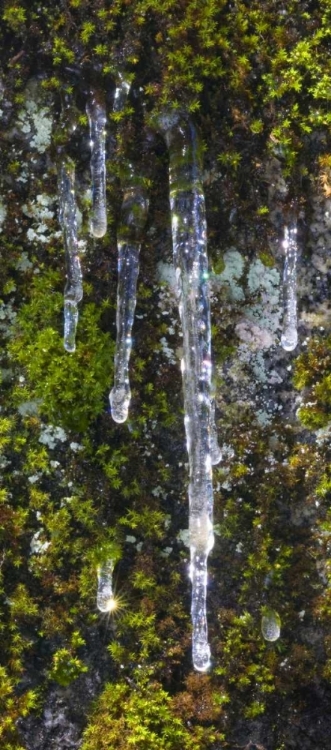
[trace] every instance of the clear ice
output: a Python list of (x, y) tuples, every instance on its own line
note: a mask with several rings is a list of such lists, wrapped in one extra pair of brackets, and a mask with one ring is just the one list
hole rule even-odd
[(126, 185), (124, 191), (121, 212), (120, 225), (118, 231), (118, 276), (116, 326), (117, 330), (114, 364), (114, 386), (109, 395), (112, 417), (118, 423), (122, 423), (127, 420), (131, 395), (129, 376), (129, 363), (132, 345), (132, 329), (136, 304), (136, 294), (139, 269), (139, 257), (142, 232), (145, 225), (148, 209), (148, 201), (143, 181), (135, 177), (133, 166), (129, 164), (129, 171)]
[(207, 560), (214, 543), (213, 526), (213, 505), (212, 462), (218, 462), (221, 456), (217, 443), (213, 414), (214, 408), (211, 402), (211, 334), (205, 204), (202, 182), (202, 168), (201, 149), (196, 130), (190, 119), (176, 112), (159, 118), (159, 126), (164, 135), (169, 150), (170, 168), (170, 200), (174, 262), (178, 287), (179, 309), (183, 333), (183, 355), (182, 366), (186, 435), (189, 460), (189, 492), (190, 574), (192, 585), (191, 617), (192, 621), (192, 653), (194, 669), (204, 672), (209, 668), (210, 664), (206, 608), (207, 586)]
[(114, 563), (113, 560), (109, 560), (97, 568), (97, 578), (98, 582), (97, 595), (97, 607), (99, 611), (104, 613), (111, 612), (114, 607), (113, 580)]
[(266, 641), (273, 642), (277, 640), (280, 636), (280, 630), (281, 622), (280, 617), (276, 611), (272, 609), (268, 609), (262, 617), (261, 626), (261, 630), (263, 637)]
[(67, 279), (64, 291), (64, 348), (69, 352), (74, 352), (76, 347), (75, 341), (78, 318), (78, 304), (83, 297), (82, 272), (78, 249), (77, 222), (77, 208), (75, 194), (75, 168), (71, 158), (63, 158), (59, 170), (58, 182), (59, 202), (59, 220), (63, 234), (65, 253), (66, 273)]
[(218, 438), (216, 425), (215, 420), (215, 403), (214, 399), (211, 399), (211, 434), (210, 438), (211, 442), (211, 461), (212, 465), (217, 465), (221, 461), (222, 457), (222, 453), (218, 443)]
[(104, 236), (107, 230), (106, 189), (106, 170), (105, 153), (106, 131), (106, 112), (105, 107), (96, 94), (92, 93), (86, 107), (89, 122), (91, 155), (92, 206), (90, 229), (92, 235), (96, 238), (100, 238)]
[(287, 351), (293, 351), (297, 345), (298, 340), (297, 327), (297, 256), (298, 252), (297, 243), (297, 225), (294, 223), (289, 226), (285, 226), (283, 246), (285, 254), (283, 280), (284, 298), (284, 311), (283, 332), (281, 338), (281, 346)]
[(130, 91), (130, 83), (127, 81), (122, 73), (118, 73), (116, 84), (113, 107), (114, 112), (118, 112), (122, 111), (126, 103), (128, 95)]

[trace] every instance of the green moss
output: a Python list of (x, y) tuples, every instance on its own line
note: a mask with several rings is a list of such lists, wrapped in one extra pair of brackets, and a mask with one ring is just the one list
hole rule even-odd
[(53, 661), (52, 666), (49, 672), (49, 677), (63, 687), (67, 687), (82, 674), (88, 671), (87, 667), (78, 657), (74, 655), (70, 649), (62, 648), (57, 650), (53, 657)]
[[(154, 313), (158, 308), (152, 280), (158, 236), (144, 245), (134, 349), (131, 365), (133, 400), (128, 425), (114, 426), (106, 410), (112, 376), (114, 311), (99, 299), (116, 295), (115, 281), (106, 275), (116, 266), (106, 243), (88, 247), (86, 273), (91, 273), (91, 285), (85, 284), (77, 335), (77, 352), (72, 357), (62, 350), (63, 276), (48, 267), (58, 262), (58, 245), (30, 249), (33, 268), (24, 275), (16, 269), (21, 246), (20, 190), (32, 201), (37, 189), (53, 196), (56, 189), (53, 169), (28, 183), (16, 183), (22, 159), (11, 154), (6, 178), (10, 191), (7, 237), (2, 233), (4, 289), (17, 316), (15, 325), (3, 329), (2, 345), (7, 354), (0, 441), (3, 470), (0, 500), (2, 545), (0, 630), (3, 648), (0, 688), (4, 709), (3, 748), (17, 749), (16, 725), (37, 703), (34, 695), (23, 689), (22, 676), (36, 647), (35, 632), (46, 647), (38, 649), (40, 685), (51, 676), (70, 695), (70, 685), (87, 670), (79, 650), (84, 645), (77, 633), (93, 627), (93, 639), (101, 629), (103, 655), (112, 659), (112, 682), (103, 686), (90, 715), (83, 742), (86, 750), (128, 748), (210, 748), (238, 743), (238, 722), (244, 723), (246, 734), (263, 711), (265, 726), (274, 726), (275, 746), (281, 748), (284, 729), (275, 720), (275, 699), (278, 715), (302, 715), (305, 685), (314, 689), (320, 678), (330, 681), (330, 647), (325, 640), (325, 664), (322, 645), (305, 647), (297, 641), (303, 627), (328, 626), (331, 614), (329, 558), (330, 522), (326, 504), (330, 489), (327, 449), (297, 438), (297, 429), (274, 420), (269, 429), (256, 430), (253, 410), (233, 401), (229, 384), (237, 342), (233, 334), (238, 308), (229, 312), (220, 295), (214, 312), (213, 338), (221, 435), (235, 454), (214, 470), (219, 551), (210, 555), (209, 627), (214, 669), (208, 676), (191, 674), (190, 587), (186, 579), (187, 555), (176, 535), (187, 525), (186, 460), (180, 377), (175, 366), (163, 363), (158, 342), (166, 329)], [(326, 49), (330, 24), (331, 3), (303, 3), (189, 1), (161, 0), (116, 0), (105, 7), (97, 0), (69, 0), (65, 6), (34, 0), (29, 3), (5, 2), (1, 32), (6, 93), (15, 114), (27, 79), (43, 66), (43, 85), (57, 109), (59, 92), (75, 94), (76, 70), (83, 69), (84, 83), (109, 91), (120, 70), (134, 82), (134, 94), (123, 113), (116, 113), (109, 125), (120, 134), (107, 193), (114, 203), (133, 122), (144, 130), (142, 110), (152, 112), (182, 108), (194, 113), (208, 148), (205, 158), (209, 241), (217, 247), (213, 273), (223, 272), (222, 252), (236, 236), (236, 219), (228, 221), (233, 207), (248, 227), (245, 252), (252, 253), (251, 240), (264, 266), (275, 265), (268, 253), (269, 231), (265, 183), (259, 178), (269, 149), (279, 155), (286, 175), (292, 171), (294, 189), (302, 192), (303, 161), (307, 167), (328, 132), (330, 77)], [(317, 337), (296, 362), (294, 380), (304, 399), (299, 415), (304, 426), (315, 430), (330, 423), (330, 338)], [(96, 566), (109, 557), (118, 560), (114, 582), (126, 605), (110, 623), (96, 613)], [(266, 645), (260, 635), (262, 606), (274, 607), (282, 615), (282, 636), (278, 645)], [(169, 233), (168, 212), (157, 203), (167, 195), (157, 176), (152, 182), (150, 229)], [(39, 440), (49, 425), (65, 425), (67, 439), (54, 450)], [(67, 117), (66, 127), (75, 120), (88, 136), (82, 86), (77, 96), (75, 118)], [(77, 143), (54, 131), (53, 149), (66, 148), (76, 154)], [(82, 185), (88, 174), (87, 156), (76, 172)], [(322, 184), (328, 189), (329, 156), (324, 156)], [(164, 174), (164, 152), (154, 171)], [(327, 584), (324, 589), (315, 570), (321, 569)], [(304, 620), (298, 628), (298, 613), (304, 611)]]
[(10, 354), (13, 362), (20, 367), (19, 372), (23, 373), (24, 381), (14, 389), (14, 399), (17, 406), (27, 401), (36, 400), (40, 402), (40, 414), (47, 416), (49, 420), (55, 424), (61, 424), (74, 430), (83, 431), (94, 418), (103, 411), (105, 395), (108, 386), (113, 365), (113, 344), (108, 333), (103, 333), (100, 328), (100, 320), (106, 304), (97, 308), (95, 304), (86, 302), (82, 307), (77, 338), (77, 350), (75, 356), (68, 355), (63, 348), (62, 331), (62, 295), (57, 289), (59, 282), (59, 275), (52, 272), (45, 272), (34, 280), (31, 289), (31, 297), (29, 303), (23, 305), (16, 319), (16, 332), (10, 346)]
[(96, 704), (88, 726), (84, 733), (83, 738), (82, 750), (123, 750), (130, 746), (142, 750), (148, 750), (152, 747), (158, 750), (202, 750), (208, 747), (216, 736), (212, 729), (204, 731), (198, 727), (192, 727), (188, 729), (186, 725), (174, 711), (173, 702), (170, 696), (156, 680), (143, 678), (138, 681), (137, 689), (131, 689), (128, 684), (120, 680), (115, 685), (111, 683), (107, 684)]
[(298, 411), (298, 416), (302, 424), (306, 427), (313, 430), (319, 429), (325, 427), (331, 420), (331, 358), (330, 354), (331, 338), (324, 339), (320, 337), (311, 339), (305, 352), (296, 359), (293, 380), (296, 388), (305, 390), (303, 404)]
[(2, 17), (3, 19), (14, 32), (20, 32), (23, 24), (25, 23), (27, 16), (26, 10), (23, 6), (15, 3), (16, 4), (11, 5), (8, 1), (7, 6), (3, 12)]

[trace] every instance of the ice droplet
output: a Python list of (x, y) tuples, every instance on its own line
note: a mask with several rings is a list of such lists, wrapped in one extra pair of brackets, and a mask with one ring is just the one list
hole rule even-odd
[(100, 612), (106, 613), (111, 611), (114, 607), (113, 582), (113, 578), (114, 564), (113, 560), (108, 560), (108, 561), (97, 567), (97, 578), (98, 582), (97, 595), (97, 607)]
[(268, 609), (262, 617), (261, 624), (261, 630), (263, 637), (266, 641), (273, 642), (277, 640), (280, 636), (280, 630), (281, 622), (280, 617), (276, 611), (272, 609)]

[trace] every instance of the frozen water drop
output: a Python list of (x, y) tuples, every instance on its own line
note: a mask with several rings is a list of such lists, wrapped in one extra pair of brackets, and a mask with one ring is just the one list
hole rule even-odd
[(288, 329), (281, 337), (281, 342), (282, 348), (286, 351), (292, 351), (296, 348), (298, 341), (298, 335), (296, 329), (291, 329), (293, 330)]
[(111, 390), (109, 398), (110, 399), (111, 411), (112, 416), (115, 422), (120, 423), (125, 422), (128, 416), (130, 400), (131, 400), (131, 392), (129, 386), (120, 386), (116, 388), (115, 387)]
[(113, 579), (114, 561), (109, 560), (97, 568), (97, 578), (98, 582), (97, 595), (97, 607), (99, 611), (104, 613), (112, 611), (114, 608)]
[(269, 609), (265, 613), (262, 617), (261, 624), (261, 630), (263, 637), (266, 641), (272, 642), (277, 641), (280, 636), (280, 630), (281, 622), (280, 617), (275, 610)]
[(73, 353), (76, 349), (76, 331), (78, 319), (78, 311), (76, 302), (69, 300), (65, 300), (64, 307), (64, 347), (68, 352)]

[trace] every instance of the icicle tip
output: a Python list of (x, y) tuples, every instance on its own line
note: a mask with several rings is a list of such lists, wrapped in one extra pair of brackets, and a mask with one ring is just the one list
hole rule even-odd
[(129, 388), (121, 387), (116, 388), (114, 387), (111, 391), (109, 397), (112, 417), (115, 422), (119, 423), (123, 423), (127, 420), (129, 411), (129, 406), (131, 397), (131, 393)]

